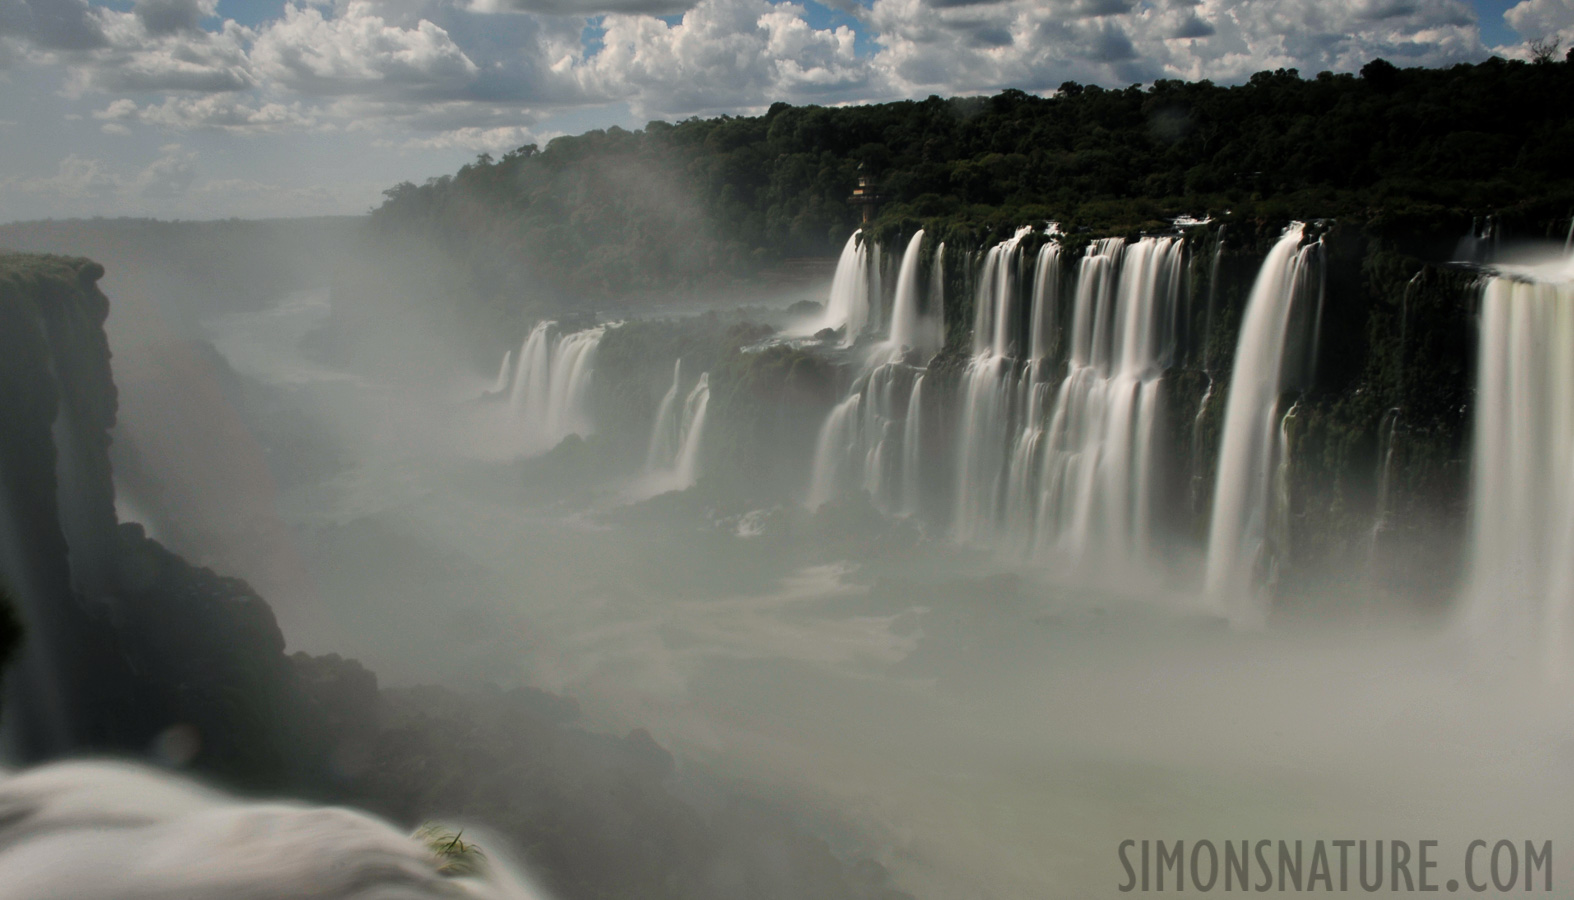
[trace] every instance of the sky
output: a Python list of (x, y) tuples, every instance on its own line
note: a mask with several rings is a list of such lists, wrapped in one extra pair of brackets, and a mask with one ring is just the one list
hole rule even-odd
[(476, 156), (613, 124), (636, 129), (653, 119), (761, 112), (773, 102), (839, 104), (995, 92), (1008, 87), (1046, 94), (1067, 80), (1117, 87), (1171, 77), (1236, 83), (1263, 69), (1355, 71), (1375, 56), (1405, 67), (1527, 55), (1528, 40), (1574, 41), (1574, 0), (823, 0), (65, 0), (0, 0), (0, 221), (101, 215), (196, 219), (363, 213), (392, 185), (449, 173)]

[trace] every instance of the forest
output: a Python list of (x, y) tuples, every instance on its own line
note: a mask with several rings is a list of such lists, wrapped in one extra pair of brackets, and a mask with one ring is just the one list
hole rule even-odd
[(575, 298), (719, 285), (758, 274), (786, 258), (832, 255), (857, 226), (860, 210), (847, 201), (862, 171), (880, 198), (872, 229), (883, 235), (924, 227), (938, 238), (978, 245), (1028, 221), (1054, 220), (1068, 230), (1120, 235), (1162, 229), (1177, 215), (1260, 221), (1343, 217), (1382, 231), (1463, 234), (1481, 216), (1524, 233), (1568, 215), (1574, 198), (1565, 150), (1574, 140), (1574, 115), (1554, 98), (1574, 96), (1574, 50), (1561, 61), (1544, 49), (1533, 63), (1498, 58), (1444, 69), (1400, 69), (1378, 58), (1354, 74), (1266, 71), (1237, 86), (1168, 81), (1116, 90), (1067, 82), (1047, 98), (1019, 92), (834, 108), (774, 104), (765, 115), (655, 122), (633, 133), (616, 127), (524, 146), (495, 159), (485, 154), (453, 174), (391, 188), (372, 216), (374, 228), (443, 244), (481, 300), (568, 305)]

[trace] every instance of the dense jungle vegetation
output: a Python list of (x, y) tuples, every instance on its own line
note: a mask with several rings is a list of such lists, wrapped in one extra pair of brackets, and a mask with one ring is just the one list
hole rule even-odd
[(1574, 114), (1559, 98), (1574, 96), (1573, 52), (1561, 62), (1546, 53), (1533, 63), (1495, 59), (1443, 69), (1402, 69), (1376, 59), (1356, 74), (1261, 72), (1237, 86), (1171, 81), (1113, 90), (1067, 82), (1050, 98), (1009, 90), (991, 97), (940, 98), (841, 108), (774, 106), (764, 115), (650, 123), (640, 132), (613, 127), (519, 148), (496, 160), (485, 154), (453, 175), (393, 187), (373, 216), (374, 228), (443, 242), (480, 296), (553, 300), (707, 284), (747, 275), (784, 257), (833, 254), (856, 226), (861, 212), (847, 201), (863, 168), (881, 197), (875, 229), (893, 232), (923, 225), (950, 239), (987, 237), (1024, 222), (1053, 218), (1069, 228), (1111, 233), (1157, 228), (1169, 217), (1184, 214), (1267, 220), (1341, 216), (1385, 228), (1463, 231), (1474, 217), (1490, 214), (1520, 230), (1544, 229), (1574, 208), (1574, 183), (1565, 156), (1574, 139)]

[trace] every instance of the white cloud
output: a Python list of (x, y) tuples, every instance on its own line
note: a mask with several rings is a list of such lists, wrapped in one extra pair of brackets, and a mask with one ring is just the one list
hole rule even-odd
[(869, 82), (869, 63), (855, 56), (851, 29), (813, 29), (802, 19), (802, 8), (790, 3), (773, 4), (763, 0), (702, 0), (675, 25), (645, 16), (608, 15), (603, 21), (602, 51), (583, 61), (561, 59), (556, 70), (574, 76), (590, 98), (628, 101), (637, 113), (685, 114), (764, 106), (777, 99), (802, 99), (808, 95), (846, 93)]
[(283, 18), (270, 23), (259, 35), (252, 49), (252, 61), (265, 73), (286, 88), (309, 94), (400, 93), (412, 95), (451, 96), (460, 92), (480, 70), (443, 29), (423, 18), (412, 29), (391, 25), (373, 12), (373, 5), (365, 0), (354, 0), (338, 15), (328, 19), (317, 9), (287, 4)]
[(69, 61), (71, 77), (66, 88), (69, 94), (104, 93), (221, 92), (250, 90), (259, 84), (246, 50), (253, 37), (252, 31), (229, 20), (217, 31), (174, 29), (158, 33), (150, 32), (139, 14), (100, 9), (97, 16), (107, 45), (88, 52), (73, 55)]
[(1560, 40), (1566, 44), (1574, 41), (1574, 0), (1523, 0), (1505, 12), (1504, 18), (1519, 34), (1528, 40)]
[(197, 31), (202, 21), (216, 15), (217, 0), (136, 0), (133, 11), (149, 34), (166, 34), (179, 31)]

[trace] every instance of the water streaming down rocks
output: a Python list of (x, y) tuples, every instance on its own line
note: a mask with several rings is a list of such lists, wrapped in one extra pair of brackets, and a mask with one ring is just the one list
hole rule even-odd
[[(977, 327), (990, 338), (975, 338), (975, 356), (965, 373), (956, 532), (963, 541), (995, 544), (1010, 552), (1091, 567), (1117, 561), (1148, 565), (1159, 474), (1158, 426), (1162, 418), (1162, 378), (1174, 355), (1173, 323), (1182, 285), (1183, 241), (1177, 237), (1099, 240), (1090, 244), (1067, 281), (1058, 243), (1045, 244), (1035, 267), (1030, 311), (1018, 310), (1020, 268), (1017, 245), (1024, 232), (988, 254), (978, 293)], [(1069, 329), (1061, 329), (1058, 317), (1067, 290), (1071, 304)], [(1064, 376), (1052, 362), (1054, 349), (1065, 343)]]
[(816, 331), (827, 329), (843, 331), (842, 343), (850, 345), (869, 327), (876, 323), (879, 294), (872, 282), (872, 272), (878, 269), (878, 261), (873, 246), (860, 231), (853, 234), (848, 240), (838, 260), (824, 316), (815, 327)]
[(596, 353), (607, 326), (601, 326), (564, 334), (554, 320), (540, 322), (530, 333), (520, 349), (509, 395), (510, 409), (523, 431), (528, 452), (549, 449), (571, 434), (588, 435), (593, 429), (589, 408), (589, 390), (594, 371)]
[(492, 388), (488, 393), (494, 396), (502, 396), (508, 391), (512, 383), (513, 375), (513, 350), (508, 350), (505, 354)]
[[(920, 305), (924, 295), (919, 285), (922, 245), (925, 233), (921, 228), (911, 238), (901, 260), (895, 291), (888, 342), (894, 350), (912, 349), (926, 355), (940, 349), (943, 342), (943, 306), (932, 299), (940, 295), (932, 289), (927, 310)], [(943, 251), (937, 250), (937, 268)], [(940, 281), (931, 276), (933, 285)]]
[(674, 380), (659, 406), (647, 452), (645, 475), (647, 486), (653, 492), (687, 489), (697, 481), (699, 457), (709, 399), (709, 374), (703, 372), (684, 399), (679, 401), (682, 384), (682, 368), (680, 359), (674, 366)]
[(933, 320), (939, 308), (919, 309), (920, 285), (917, 281), (924, 233), (920, 230), (909, 241), (900, 264), (892, 322), (892, 333), (887, 340), (868, 349), (845, 399), (836, 405), (828, 415), (817, 440), (807, 503), (813, 509), (846, 491), (866, 491), (879, 509), (891, 513), (917, 508), (921, 479), (917, 466), (920, 421), (908, 418), (917, 412), (919, 371), (916, 365), (923, 353), (939, 349), (940, 323)]
[(1489, 277), (1482, 288), (1473, 459), (1470, 568), (1463, 619), (1475, 638), (1490, 647), (1495, 666), (1513, 661), (1535, 665), (1552, 678), (1567, 678), (1574, 636), (1574, 478), (1574, 261), (1536, 271), (1522, 271)]
[(1305, 330), (1293, 327), (1294, 321), (1307, 321), (1315, 333), (1317, 310), (1307, 310), (1320, 295), (1320, 242), (1304, 244), (1304, 225), (1296, 223), (1287, 228), (1264, 261), (1247, 302), (1236, 351), (1226, 406), (1209, 537), (1205, 594), (1212, 606), (1240, 624), (1256, 624), (1265, 613), (1262, 586), (1270, 580), (1275, 548), (1268, 542), (1282, 530), (1275, 525), (1282, 514), (1279, 498), (1283, 430), (1290, 413), (1281, 413), (1281, 396), (1287, 386), (1304, 379), (1312, 355), (1305, 347)]
[(1004, 488), (1002, 480), (1012, 430), (1011, 392), (1017, 380), (1018, 309), (1020, 244), (1033, 230), (1023, 227), (1011, 238), (989, 249), (983, 261), (975, 295), (973, 355), (964, 372), (961, 390), (963, 404), (959, 431), (958, 478), (954, 533), (964, 543), (986, 541), (994, 535), (1001, 510)]

